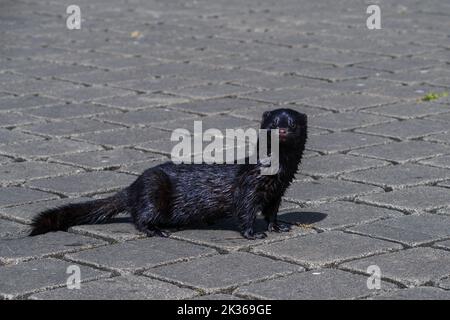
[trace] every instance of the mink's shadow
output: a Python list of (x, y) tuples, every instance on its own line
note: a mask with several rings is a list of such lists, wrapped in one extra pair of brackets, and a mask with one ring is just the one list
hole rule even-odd
[[(278, 221), (285, 222), (294, 225), (312, 225), (326, 218), (327, 214), (321, 212), (303, 211), (294, 211), (290, 212), (284, 212), (278, 215)], [(185, 226), (181, 228), (166, 227), (162, 229), (167, 229), (172, 232), (184, 230), (215, 230), (234, 231), (238, 231), (237, 225), (237, 221), (235, 217), (226, 217), (215, 221), (214, 223), (197, 223)], [(265, 231), (267, 228), (267, 224), (261, 215), (258, 215), (255, 226), (255, 232)], [(127, 216), (123, 216), (121, 217), (116, 217), (108, 221), (108, 223), (132, 223), (131, 217)]]
[[(321, 212), (303, 211), (290, 211), (279, 214), (278, 217), (279, 221), (295, 225), (312, 225), (326, 218), (327, 214)], [(167, 229), (172, 232), (184, 230), (213, 230), (234, 231), (238, 231), (237, 219), (234, 217), (226, 217), (215, 221), (214, 223), (197, 223), (185, 226), (181, 228), (166, 227), (162, 229)], [(255, 226), (255, 231), (259, 232), (267, 230), (267, 224), (261, 215), (258, 215)], [(131, 217), (116, 217), (109, 221), (109, 223), (132, 223)]]

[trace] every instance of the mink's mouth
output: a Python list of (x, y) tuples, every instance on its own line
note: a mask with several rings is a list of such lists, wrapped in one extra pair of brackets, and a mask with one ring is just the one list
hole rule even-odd
[(287, 139), (293, 134), (291, 133), (287, 130), (288, 129), (282, 128), (277, 129), (279, 130), (279, 138), (281, 142), (283, 142), (287, 141)]

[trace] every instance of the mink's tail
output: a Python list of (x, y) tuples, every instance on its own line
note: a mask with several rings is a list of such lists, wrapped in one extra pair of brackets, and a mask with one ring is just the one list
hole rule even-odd
[(31, 225), (32, 229), (29, 235), (33, 236), (46, 233), (52, 231), (66, 231), (69, 227), (82, 224), (95, 224), (104, 222), (116, 215), (127, 210), (127, 189), (125, 189), (112, 196), (107, 198), (79, 203), (70, 204), (44, 211), (38, 214), (33, 220)]

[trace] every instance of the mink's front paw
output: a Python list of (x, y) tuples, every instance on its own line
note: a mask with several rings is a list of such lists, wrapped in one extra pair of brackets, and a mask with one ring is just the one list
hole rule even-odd
[(291, 226), (288, 224), (276, 222), (272, 222), (268, 224), (268, 231), (271, 232), (288, 232), (291, 230)]
[(242, 236), (246, 238), (247, 239), (252, 240), (259, 239), (263, 239), (267, 237), (267, 234), (263, 232), (260, 232), (254, 233), (252, 229), (249, 229), (242, 232)]

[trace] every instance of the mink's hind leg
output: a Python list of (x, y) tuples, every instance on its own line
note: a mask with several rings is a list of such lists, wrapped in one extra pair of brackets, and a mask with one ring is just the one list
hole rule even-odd
[(268, 224), (267, 230), (270, 232), (288, 232), (291, 230), (291, 226), (289, 224), (281, 223), (277, 220), (277, 215), (281, 201), (281, 196), (279, 199), (275, 200), (267, 205), (266, 206), (262, 211), (262, 213), (265, 219)]
[(169, 219), (169, 205), (171, 190), (171, 185), (169, 177), (164, 172), (157, 170), (153, 171), (149, 171), (141, 181), (133, 187), (135, 191), (133, 201), (131, 212), (136, 229), (144, 233), (150, 237), (155, 236), (168, 237), (169, 233), (158, 228), (157, 226)]

